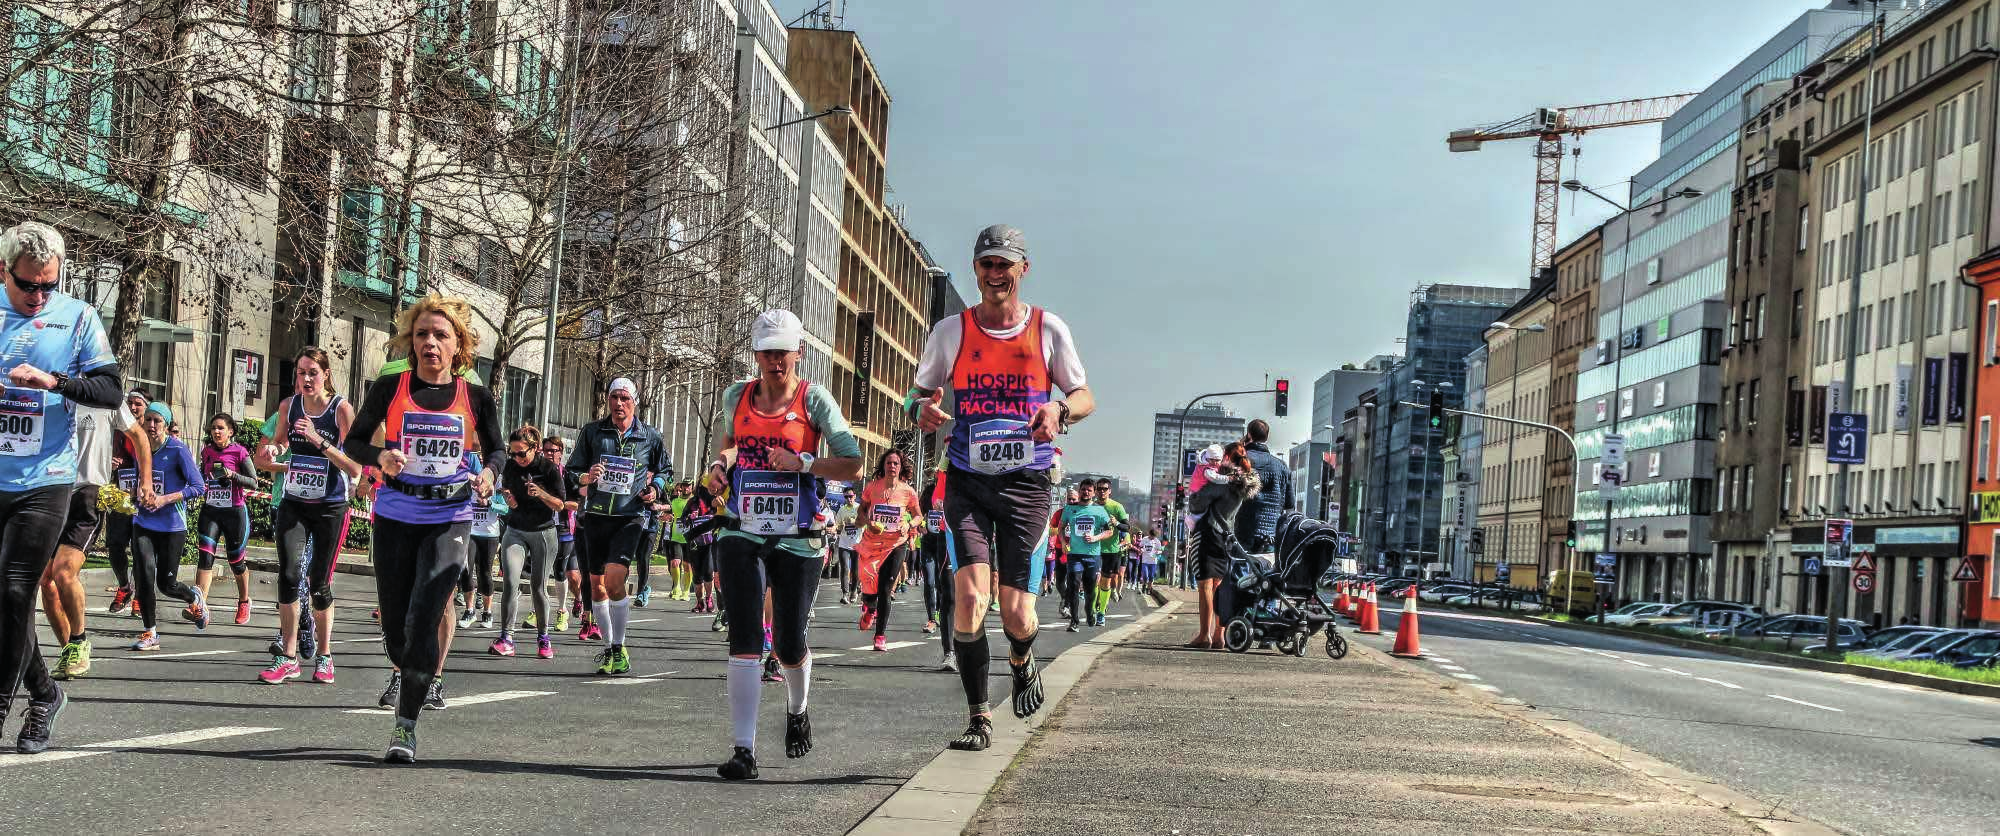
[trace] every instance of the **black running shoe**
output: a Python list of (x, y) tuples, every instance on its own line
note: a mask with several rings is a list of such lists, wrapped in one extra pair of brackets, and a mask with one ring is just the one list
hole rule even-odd
[(1067, 631), (1072, 633), (1079, 632), (1081, 629), (1079, 620), (1075, 618), (1071, 618), (1068, 623)]
[(747, 747), (735, 747), (732, 757), (717, 768), (718, 775), (729, 780), (741, 780), (758, 778), (758, 769), (753, 752)]
[(1015, 716), (1026, 719), (1036, 713), (1043, 704), (1043, 691), (1039, 676), (1039, 669), (1035, 659), (1031, 656), (1024, 664), (1018, 665), (1010, 664), (1013, 681), (1012, 700)]
[(67, 694), (58, 686), (52, 699), (45, 701), (30, 700), (25, 718), (17, 739), (17, 751), (22, 754), (39, 754), (46, 751), (57, 718), (67, 704)]
[(427, 692), (423, 708), (425, 710), (445, 710), (448, 706), (445, 695), (442, 676), (437, 676), (433, 680)]
[(392, 670), (387, 686), (378, 699), (378, 707), (385, 709), (394, 710), (398, 704), (402, 683), (400, 671)]
[(415, 728), (398, 723), (392, 733), (391, 743), (383, 758), (383, 763), (404, 764), (413, 764), (417, 761), (415, 755), (416, 741)]
[(949, 749), (961, 751), (984, 751), (991, 745), (992, 723), (990, 717), (979, 715), (972, 718), (965, 732), (960, 736), (949, 743)]
[(808, 712), (802, 712), (795, 714), (787, 713), (786, 744), (786, 752), (789, 759), (802, 757), (811, 751), (813, 747), (811, 727)]
[(302, 630), (298, 637), (297, 644), (299, 651), (299, 658), (310, 660), (318, 657), (318, 646), (315, 632), (311, 630)]

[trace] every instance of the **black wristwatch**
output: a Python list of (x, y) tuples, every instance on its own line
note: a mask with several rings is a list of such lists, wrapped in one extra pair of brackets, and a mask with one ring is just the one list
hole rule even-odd
[(1059, 422), (1059, 432), (1065, 433), (1070, 423), (1070, 409), (1065, 401), (1058, 401), (1060, 411)]
[(59, 392), (61, 388), (67, 384), (71, 379), (67, 374), (57, 371), (48, 372), (54, 380), (48, 391), (53, 392)]

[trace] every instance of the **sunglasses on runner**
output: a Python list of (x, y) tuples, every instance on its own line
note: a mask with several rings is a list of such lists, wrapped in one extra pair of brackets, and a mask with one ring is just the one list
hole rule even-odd
[(530, 456), (533, 451), (527, 448), (523, 448), (510, 451), (511, 456), (515, 458), (526, 458)]
[(45, 294), (56, 292), (60, 287), (60, 282), (36, 283), (25, 281), (18, 276), (14, 276), (12, 280), (15, 286), (23, 292), (30, 295), (41, 293)]

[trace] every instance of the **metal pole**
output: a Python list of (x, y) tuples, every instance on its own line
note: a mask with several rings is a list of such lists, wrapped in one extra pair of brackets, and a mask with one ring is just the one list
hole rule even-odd
[[(1870, 186), (1869, 163), (1874, 105), (1874, 67), (1881, 34), (1878, 2), (1871, 0), (1871, 40), (1865, 73), (1864, 103), (1866, 108), (1860, 148), (1854, 243), (1848, 300), (1847, 352), (1843, 364), (1843, 381), (1842, 411), (1852, 412), (1857, 395), (1856, 377), (1858, 356), (1865, 347), (1863, 336), (1854, 319), (1861, 302), (1861, 278), (1865, 267), (1860, 260), (1866, 244), (1866, 221), (1867, 197)], [(1828, 655), (1840, 656), (1837, 640), (1838, 621), (1846, 606), (1846, 586), (1850, 570), (1843, 569), (1837, 574), (1823, 564), (1828, 582), (1828, 601), (1825, 646)], [(1844, 462), (1838, 465), (1833, 495), (1833, 508), (1850, 517), (1849, 477), (1851, 465)], [(1853, 540), (1853, 526), (1848, 525), (1848, 538)]]
[(563, 106), (560, 118), (558, 146), (560, 156), (555, 223), (555, 241), (546, 299), (541, 389), (538, 407), (539, 423), (546, 429), (552, 429), (552, 410), (557, 348), (559, 290), (564, 260), (564, 247), (566, 235), (572, 131), (571, 126), (574, 116), (575, 76), (581, 37), (581, 15), (572, 10), (574, 30), (566, 51)]

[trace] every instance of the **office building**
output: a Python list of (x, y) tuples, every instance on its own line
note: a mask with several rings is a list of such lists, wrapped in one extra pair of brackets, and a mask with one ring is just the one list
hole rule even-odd
[[(1443, 460), (1444, 480), (1441, 493), (1444, 509), (1440, 527), (1440, 545), (1451, 577), (1466, 579), (1477, 578), (1482, 568), (1490, 576), (1490, 565), (1485, 557), (1486, 535), (1479, 523), (1482, 483), (1482, 456), (1485, 443), (1485, 420), (1474, 415), (1458, 415), (1446, 417), (1446, 453)], [(1487, 413), (1487, 347), (1482, 345), (1467, 354), (1463, 406), (1467, 412)]]
[[(1538, 588), (1550, 558), (1543, 551), (1542, 506), (1548, 431), (1499, 421), (1486, 421), (1476, 470), (1479, 484), (1478, 525), (1483, 531), (1483, 553), (1474, 566), (1473, 580), (1507, 583), (1524, 588)], [(1556, 311), (1552, 296), (1557, 273), (1550, 269), (1532, 283), (1525, 296), (1495, 318), (1513, 327), (1486, 330), (1484, 393), (1486, 414), (1546, 423), (1549, 410), (1551, 325)]]
[[(1347, 364), (1322, 374), (1312, 385), (1311, 443), (1330, 450), (1339, 432), (1337, 425), (1344, 411), (1355, 404), (1360, 393), (1374, 386), (1381, 373), (1401, 358), (1395, 355), (1378, 355), (1359, 365)], [(1322, 457), (1315, 453), (1303, 461), (1304, 472), (1296, 494), (1301, 500), (1302, 512), (1317, 519), (1326, 519), (1328, 498), (1323, 486), (1331, 483), (1328, 467)]]
[[(1727, 278), (1730, 222), (1744, 92), (1765, 82), (1789, 78), (1813, 63), (1843, 29), (1863, 23), (1867, 13), (1845, 2), (1803, 14), (1719, 78), (1662, 125), (1661, 156), (1635, 176), (1628, 204), (1635, 209), (1604, 224), (1596, 347), (1578, 360), (1576, 424), (1583, 467), (1593, 472), (1575, 483), (1581, 550), (1612, 555), (1617, 577), (1615, 596), (1634, 600), (1676, 600), (1704, 588), (1712, 554), (1710, 514), (1716, 501), (1714, 419), (1720, 396), (1720, 352), (1729, 312), (1722, 298)], [(1614, 500), (1598, 499), (1602, 438), (1615, 427), (1625, 438), (1627, 462)]]
[[(1601, 267), (1602, 239), (1601, 226), (1588, 231), (1560, 249), (1551, 263), (1557, 280), (1552, 295), (1556, 308), (1552, 336), (1548, 422), (1568, 433), (1575, 434), (1576, 386), (1580, 357), (1597, 342), (1597, 292)], [(1567, 531), (1575, 506), (1575, 453), (1571, 440), (1556, 432), (1546, 437), (1543, 518), (1546, 545), (1543, 553), (1552, 557), (1542, 576), (1556, 568), (1572, 570), (1589, 566), (1589, 560), (1578, 561), (1576, 553), (1567, 546)]]

